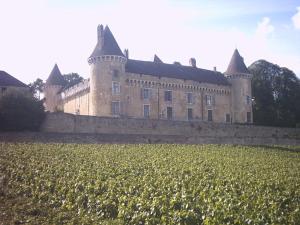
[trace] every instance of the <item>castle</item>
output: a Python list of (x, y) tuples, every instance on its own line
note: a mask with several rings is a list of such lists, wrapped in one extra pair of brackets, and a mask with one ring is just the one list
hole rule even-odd
[(122, 52), (109, 28), (99, 25), (97, 29), (98, 39), (96, 46), (88, 60), (90, 68), (90, 78), (83, 81), (71, 87), (65, 87), (64, 80), (56, 64), (46, 82), (44, 91), (46, 110), (52, 112), (57, 110), (73, 114), (107, 117), (138, 118), (152, 119), (212, 121), (222, 123), (252, 123), (252, 116), (251, 75), (237, 49), (234, 52), (228, 67), (224, 74), (214, 70), (206, 70), (197, 67), (195, 58), (191, 58), (189, 67), (176, 62), (172, 64), (164, 63), (156, 54), (153, 61), (145, 61), (130, 59), (127, 50)]

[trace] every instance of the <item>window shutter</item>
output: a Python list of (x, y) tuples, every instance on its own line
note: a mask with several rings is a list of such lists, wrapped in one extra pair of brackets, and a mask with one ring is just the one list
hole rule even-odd
[(205, 95), (205, 102), (207, 106), (208, 104), (208, 97), (209, 96)]
[(216, 106), (215, 105), (215, 96), (212, 96), (212, 105)]

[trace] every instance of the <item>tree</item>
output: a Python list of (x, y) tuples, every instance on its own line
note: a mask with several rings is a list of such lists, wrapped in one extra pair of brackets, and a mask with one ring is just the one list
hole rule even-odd
[(13, 90), (7, 90), (0, 98), (0, 130), (9, 131), (25, 131), (23, 130), (37, 131), (39, 128), (45, 117), (43, 102), (33, 97), (29, 91), (20, 91), (15, 89)]
[(78, 83), (79, 83), (83, 80), (83, 76), (82, 78), (79, 74), (75, 73), (70, 73), (68, 74), (64, 74), (63, 76), (66, 82), (66, 88), (69, 87), (70, 87), (77, 84)]
[(38, 78), (37, 77), (36, 81), (33, 81), (35, 82), (29, 84), (28, 87), (29, 85), (30, 91), (34, 94), (32, 95), (36, 96), (39, 100), (40, 98), (41, 93), (43, 93), (44, 83), (42, 79)]
[(250, 65), (248, 69), (253, 74), (252, 89), (254, 99), (253, 112), (253, 117), (254, 123), (261, 125), (296, 127), (300, 123), (300, 82), (296, 75), (290, 70), (286, 68), (282, 68), (277, 65), (271, 63), (264, 60), (259, 60)]

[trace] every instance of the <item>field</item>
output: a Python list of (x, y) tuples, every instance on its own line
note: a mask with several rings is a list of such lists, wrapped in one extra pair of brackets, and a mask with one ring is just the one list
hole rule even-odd
[(57, 144), (16, 144), (0, 143), (0, 224), (188, 224), (300, 224), (300, 147), (256, 147), (221, 145), (95, 145)]

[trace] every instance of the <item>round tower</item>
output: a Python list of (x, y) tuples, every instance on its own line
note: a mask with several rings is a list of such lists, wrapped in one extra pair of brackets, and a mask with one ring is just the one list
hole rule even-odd
[(46, 111), (54, 112), (59, 111), (63, 111), (63, 108), (61, 94), (59, 93), (64, 86), (65, 85), (65, 81), (57, 65), (56, 63), (50, 74), (45, 84), (44, 90), (45, 102), (45, 107)]
[(103, 25), (99, 25), (97, 29), (98, 38), (96, 47), (91, 55), (88, 59), (88, 62), (90, 66), (90, 97), (89, 95), (90, 104), (89, 104), (91, 115), (96, 116), (118, 116), (122, 114), (121, 103), (121, 96), (122, 90), (121, 83), (123, 75), (125, 72), (126, 57), (124, 56), (108, 26), (103, 29)]
[(236, 48), (232, 57), (226, 72), (225, 73), (229, 82), (231, 83), (231, 115), (233, 123), (253, 123), (252, 106), (252, 101), (251, 80), (252, 76), (245, 65), (244, 60), (240, 55)]

